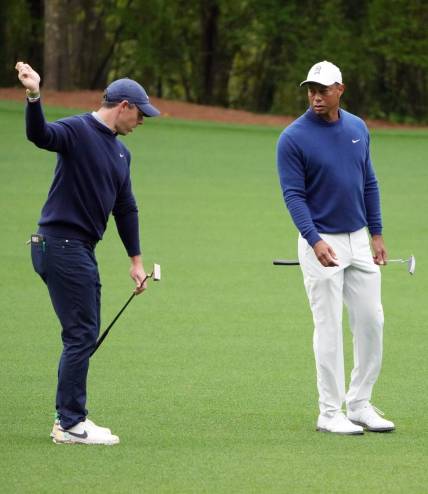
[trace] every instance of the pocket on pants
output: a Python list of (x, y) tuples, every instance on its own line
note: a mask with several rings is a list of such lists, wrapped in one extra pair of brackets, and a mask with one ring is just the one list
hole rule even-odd
[(36, 273), (46, 282), (46, 263), (44, 247), (40, 244), (35, 244), (31, 243), (31, 256), (33, 267)]

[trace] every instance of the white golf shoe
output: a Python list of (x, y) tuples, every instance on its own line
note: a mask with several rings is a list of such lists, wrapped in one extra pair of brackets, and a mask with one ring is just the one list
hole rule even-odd
[(369, 403), (362, 408), (355, 410), (347, 410), (347, 416), (352, 423), (362, 426), (365, 429), (372, 432), (389, 432), (395, 430), (395, 426), (393, 422), (385, 419), (380, 416), (384, 413)]
[[(102, 427), (97, 425), (92, 421), (90, 419), (86, 418), (85, 423), (87, 427), (87, 428), (91, 428), (100, 429), (105, 432), (109, 434), (111, 434), (111, 430), (108, 428)], [(56, 415), (50, 436), (52, 439), (55, 435), (56, 431), (60, 425), (60, 421), (58, 417)]]
[(118, 436), (111, 434), (108, 429), (99, 427), (94, 424), (90, 425), (87, 420), (83, 422), (81, 422), (70, 428), (65, 430), (59, 424), (53, 435), (53, 442), (57, 444), (83, 444), (92, 445), (114, 445), (119, 443), (120, 441)]
[(345, 416), (343, 412), (340, 411), (335, 413), (332, 417), (330, 417), (323, 415), (319, 415), (316, 430), (322, 432), (328, 432), (337, 434), (348, 435), (360, 435), (364, 433), (364, 431), (362, 427), (353, 423)]

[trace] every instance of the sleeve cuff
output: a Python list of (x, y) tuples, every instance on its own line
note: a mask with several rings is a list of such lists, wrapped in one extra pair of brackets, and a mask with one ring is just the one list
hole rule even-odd
[(369, 228), (369, 232), (371, 236), (378, 235), (382, 235), (382, 229), (376, 228), (372, 228), (374, 229)]
[(312, 247), (319, 241), (323, 239), (319, 235), (315, 230), (308, 235), (306, 239), (307, 241), (310, 245)]
[(40, 95), (35, 97), (31, 97), (27, 95), (27, 99), (29, 103), (33, 103), (39, 101), (40, 99)]

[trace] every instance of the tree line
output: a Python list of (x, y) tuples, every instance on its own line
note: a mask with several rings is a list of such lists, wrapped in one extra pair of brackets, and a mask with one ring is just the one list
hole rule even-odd
[(306, 107), (306, 93), (297, 86), (313, 63), (326, 59), (340, 66), (347, 89), (343, 102), (348, 109), (363, 116), (407, 123), (428, 122), (428, 2), (424, 0), (234, 0), (3, 0), (0, 37), (0, 84), (7, 87), (17, 83), (13, 68), (16, 59), (26, 60), (42, 73), (44, 87), (57, 90), (102, 89), (114, 78), (128, 76), (141, 81), (151, 95), (166, 98), (254, 111), (297, 115)]

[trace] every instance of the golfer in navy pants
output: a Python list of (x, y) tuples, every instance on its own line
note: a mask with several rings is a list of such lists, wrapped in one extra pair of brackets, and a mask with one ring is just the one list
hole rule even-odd
[(32, 242), (32, 257), (34, 268), (47, 285), (52, 303), (62, 327), (63, 350), (58, 369), (58, 381), (56, 407), (61, 417), (61, 426), (67, 430), (85, 419), (87, 412), (85, 408), (86, 400), (86, 384), (90, 354), (97, 340), (100, 324), (100, 280), (94, 252), (94, 244), (81, 240), (61, 238), (45, 235), (42, 242)]
[(18, 78), (27, 90), (26, 125), (27, 138), (40, 148), (57, 153), (57, 161), (52, 184), (42, 211), (37, 234), (31, 236), (33, 266), (46, 284), (54, 308), (62, 327), (63, 350), (59, 364), (56, 403), (57, 416), (51, 435), (55, 443), (117, 444), (120, 439), (107, 428), (98, 426), (86, 416), (86, 385), (90, 355), (95, 346), (100, 327), (100, 281), (94, 249), (104, 233), (111, 212), (114, 217), (118, 231), (131, 262), (130, 274), (136, 285), (136, 294), (141, 293), (147, 286), (140, 248), (137, 205), (132, 191), (130, 175), (130, 153), (116, 135), (126, 135), (143, 123), (144, 116), (159, 116), (159, 111), (150, 104), (147, 94), (141, 85), (131, 79), (120, 79), (113, 82), (106, 88), (102, 104), (98, 111), (65, 118), (52, 123), (46, 122), (40, 100), (40, 77), (28, 64), (17, 62)]

